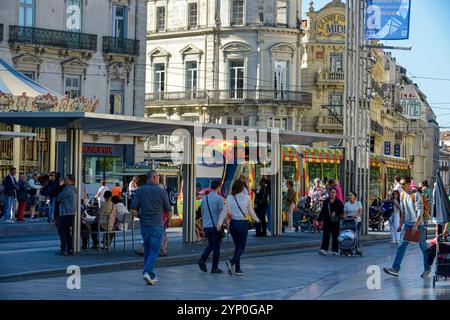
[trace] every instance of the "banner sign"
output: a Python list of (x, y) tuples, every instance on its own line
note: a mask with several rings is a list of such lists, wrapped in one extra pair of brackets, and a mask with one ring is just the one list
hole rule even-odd
[(384, 154), (386, 155), (390, 155), (391, 153), (391, 143), (389, 142), (384, 142)]
[(400, 157), (400, 144), (395, 144), (394, 147), (394, 156), (396, 157)]
[(404, 40), (409, 38), (410, 14), (411, 0), (367, 0), (365, 36), (366, 40)]

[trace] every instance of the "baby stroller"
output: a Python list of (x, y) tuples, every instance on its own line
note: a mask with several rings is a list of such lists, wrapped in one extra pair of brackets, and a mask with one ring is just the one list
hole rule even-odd
[(378, 199), (374, 199), (371, 204), (369, 208), (369, 226), (372, 230), (373, 232), (374, 230), (381, 231), (379, 230), (384, 231), (385, 225), (385, 221), (383, 217), (382, 202)]
[(362, 256), (362, 251), (359, 247), (359, 236), (357, 230), (357, 222), (355, 218), (347, 218), (340, 221), (340, 233), (338, 238), (339, 244), (339, 250), (340, 256), (350, 256), (357, 255)]
[(319, 223), (317, 220), (317, 215), (311, 211), (306, 209), (300, 209), (299, 211), (294, 213), (293, 218), (294, 216), (294, 221), (293, 225), (297, 233), (300, 229), (303, 232), (308, 231), (312, 233), (319, 232), (320, 232), (320, 228)]
[(446, 247), (450, 246), (450, 240), (448, 236), (443, 235), (439, 235), (438, 237), (436, 249), (436, 257), (437, 261), (435, 274), (433, 277), (433, 288), (435, 287), (435, 283), (439, 281), (440, 279), (444, 279), (444, 281), (447, 281), (447, 278), (450, 278), (450, 254), (448, 254), (448, 248), (444, 253), (443, 247), (446, 246)]

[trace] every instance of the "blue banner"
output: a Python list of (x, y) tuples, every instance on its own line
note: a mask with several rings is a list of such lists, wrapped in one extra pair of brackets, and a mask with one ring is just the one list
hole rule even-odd
[(404, 40), (409, 38), (410, 14), (411, 0), (367, 0), (365, 36), (367, 40)]
[(399, 157), (400, 157), (400, 144), (395, 144), (394, 147), (394, 156)]
[(390, 155), (391, 153), (391, 143), (389, 142), (384, 142), (384, 154), (386, 155)]

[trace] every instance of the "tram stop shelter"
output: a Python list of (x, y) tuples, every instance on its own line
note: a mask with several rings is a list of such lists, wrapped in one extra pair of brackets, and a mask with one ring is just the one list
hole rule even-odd
[[(108, 133), (113, 132), (118, 135), (148, 136), (153, 135), (176, 135), (183, 136), (184, 145), (182, 170), (184, 199), (183, 204), (183, 220), (182, 237), (184, 242), (195, 242), (195, 178), (196, 142), (195, 134), (209, 130), (222, 134), (223, 137), (227, 137), (227, 131), (241, 129), (245, 131), (251, 129), (256, 133), (259, 142), (261, 137), (266, 137), (271, 147), (271, 164), (277, 168), (271, 175), (271, 194), (272, 234), (277, 236), (282, 234), (282, 144), (306, 145), (318, 141), (337, 141), (345, 139), (345, 136), (324, 134), (309, 132), (287, 131), (282, 130), (275, 132), (268, 130), (217, 124), (201, 124), (184, 121), (179, 121), (83, 112), (0, 112), (0, 122), (12, 125), (21, 125), (34, 128), (52, 128), (67, 130), (66, 172), (71, 173), (75, 176), (76, 185), (78, 189), (78, 198), (81, 194), (82, 150), (83, 132)], [(80, 200), (79, 198), (74, 227), (74, 248), (75, 252), (80, 252), (80, 225), (81, 221)]]

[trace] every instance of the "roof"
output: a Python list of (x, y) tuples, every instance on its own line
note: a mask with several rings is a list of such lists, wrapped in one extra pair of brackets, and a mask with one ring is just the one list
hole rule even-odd
[[(91, 132), (97, 132), (101, 133), (112, 132), (121, 135), (138, 136), (161, 135), (184, 135), (188, 132), (193, 135), (201, 130), (203, 134), (207, 130), (212, 129), (216, 129), (216, 134), (221, 133), (225, 139), (227, 131), (232, 130), (240, 129), (244, 130), (255, 129), (258, 135), (262, 135), (267, 134), (267, 141), (271, 141), (271, 136), (276, 133), (269, 130), (252, 128), (243, 126), (239, 127), (230, 125), (193, 123), (188, 121), (183, 121), (114, 115), (97, 113), (79, 112), (0, 112), (0, 122), (12, 125), (12, 124), (23, 125), (29, 127), (69, 129), (80, 129)], [(316, 141), (331, 141), (337, 142), (346, 138), (341, 135), (335, 135), (310, 132), (293, 131), (279, 130), (279, 141), (285, 144), (310, 144)], [(213, 131), (209, 131), (209, 136), (214, 135)], [(178, 129), (185, 130), (183, 134), (183, 131), (173, 132)]]

